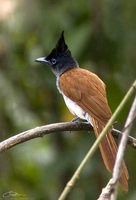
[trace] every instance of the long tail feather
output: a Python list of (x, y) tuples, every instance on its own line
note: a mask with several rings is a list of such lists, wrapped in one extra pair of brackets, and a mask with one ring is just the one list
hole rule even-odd
[[(112, 135), (111, 134), (111, 128), (106, 135), (102, 140), (99, 146), (103, 160), (107, 169), (112, 173), (113, 171), (115, 161), (117, 152), (118, 150), (117, 146)], [(120, 171), (121, 175), (122, 174), (119, 180), (119, 182), (122, 186), (125, 191), (128, 191), (128, 179), (129, 177), (126, 165), (125, 164), (123, 160)], [(97, 138), (103, 129), (105, 127), (99, 122), (93, 118), (91, 118), (92, 123), (94, 127), (94, 131)]]

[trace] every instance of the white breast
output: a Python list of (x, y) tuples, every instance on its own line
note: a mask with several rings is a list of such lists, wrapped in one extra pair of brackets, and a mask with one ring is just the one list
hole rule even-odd
[(62, 93), (64, 100), (68, 108), (73, 115), (75, 115), (84, 120), (86, 120), (93, 126), (92, 124), (90, 115), (86, 112), (79, 106), (73, 101), (66, 96)]
[(59, 82), (59, 78), (58, 76), (56, 83), (57, 87), (59, 91), (62, 95), (67, 106), (70, 111), (73, 115), (75, 115), (84, 120), (87, 120), (93, 127), (91, 120), (91, 116), (86, 112), (79, 106), (73, 101), (71, 99), (64, 95), (60, 87)]

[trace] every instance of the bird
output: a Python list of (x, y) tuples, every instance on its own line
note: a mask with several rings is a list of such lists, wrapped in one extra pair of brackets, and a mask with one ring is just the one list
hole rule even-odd
[[(55, 47), (48, 56), (42, 57), (35, 60), (37, 62), (45, 63), (51, 70), (56, 76), (56, 84), (57, 88), (62, 95), (64, 99), (66, 105), (72, 114), (78, 117), (83, 120), (87, 120), (93, 127), (97, 139), (100, 134), (111, 117), (112, 113), (109, 107), (107, 97), (106, 91), (106, 87), (103, 81), (95, 74), (85, 69), (79, 67), (79, 65), (75, 58), (74, 58), (65, 41), (64, 34), (63, 30), (57, 42)], [(102, 157), (107, 170), (113, 173), (113, 170), (118, 149), (114, 139), (111, 133), (113, 126), (111, 126), (106, 134), (102, 140), (99, 146)], [(129, 179), (128, 171), (126, 165), (124, 161), (122, 161), (120, 172), (120, 177), (119, 182), (122, 186), (123, 190), (127, 192), (128, 190), (128, 177)]]

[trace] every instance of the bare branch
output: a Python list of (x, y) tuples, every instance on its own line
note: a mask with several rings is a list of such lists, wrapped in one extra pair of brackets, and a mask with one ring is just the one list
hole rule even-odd
[[(0, 153), (1, 153), (10, 148), (16, 145), (27, 141), (35, 138), (42, 137), (45, 135), (57, 132), (68, 131), (79, 131), (83, 130), (85, 131), (89, 131), (93, 130), (93, 128), (89, 123), (85, 122), (79, 122), (81, 123), (73, 122), (67, 122), (63, 123), (57, 123), (43, 126), (34, 128), (18, 134), (5, 140), (0, 143)], [(129, 136), (128, 139), (128, 143), (131, 147), (136, 148), (136, 139), (132, 137)], [(122, 134), (119, 130), (113, 129), (112, 131), (112, 135), (116, 138), (121, 138)]]
[[(135, 148), (136, 150), (136, 139), (130, 136), (128, 136), (127, 144), (133, 148)], [(113, 129), (112, 132), (113, 137), (119, 139), (117, 138), (121, 138), (123, 133), (120, 131), (116, 129)]]
[(90, 124), (86, 123), (68, 122), (64, 123), (57, 123), (43, 126), (37, 127), (33, 129), (31, 129), (16, 135), (7, 139), (0, 143), (0, 153), (1, 153), (10, 148), (16, 145), (32, 139), (39, 137), (43, 137), (45, 135), (56, 132), (65, 131), (74, 131), (85, 130), (89, 131), (93, 130), (92, 126)]

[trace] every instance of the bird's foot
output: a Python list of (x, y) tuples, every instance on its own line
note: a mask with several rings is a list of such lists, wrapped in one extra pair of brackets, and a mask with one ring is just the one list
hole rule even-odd
[(80, 123), (80, 121), (76, 119), (79, 119), (79, 117), (76, 117), (72, 119), (71, 122), (75, 122)]

